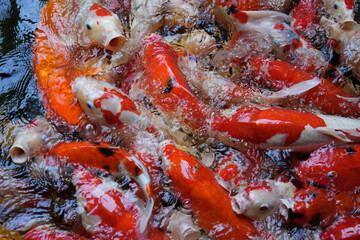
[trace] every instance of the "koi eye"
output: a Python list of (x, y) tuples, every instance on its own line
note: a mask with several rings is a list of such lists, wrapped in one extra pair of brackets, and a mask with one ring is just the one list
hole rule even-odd
[(86, 27), (90, 32), (92, 28), (91, 25), (92, 24), (87, 23), (86, 26)]
[(331, 171), (327, 173), (328, 178), (333, 179), (337, 177), (337, 172), (335, 171)]
[(312, 192), (308, 194), (308, 198), (310, 199), (318, 197), (318, 193), (314, 192)]
[(94, 107), (94, 106), (91, 102), (87, 102), (87, 106), (89, 109), (93, 109)]

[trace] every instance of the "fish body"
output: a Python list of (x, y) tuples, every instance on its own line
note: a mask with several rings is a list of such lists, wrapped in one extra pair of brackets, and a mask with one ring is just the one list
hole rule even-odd
[[(317, 107), (327, 114), (356, 118), (360, 116), (360, 103), (352, 100), (352, 96), (333, 84), (329, 80), (321, 78), (319, 84), (299, 95), (299, 96), (304, 103)], [(275, 90), (279, 90), (309, 80), (317, 78), (317, 76), (311, 73), (302, 70), (293, 65), (280, 60), (269, 60), (265, 58), (258, 57), (254, 57), (251, 64), (252, 68), (252, 72), (258, 82), (266, 85)]]
[(164, 167), (167, 175), (171, 176), (170, 188), (183, 203), (192, 210), (193, 214), (198, 220), (198, 225), (204, 229), (212, 237), (219, 239), (237, 239), (240, 237), (243, 239), (249, 239), (258, 236), (257, 230), (248, 218), (235, 214), (231, 207), (230, 198), (228, 194), (216, 181), (214, 173), (194, 157), (186, 152), (177, 148), (173, 143), (167, 141), (162, 144), (163, 160)]
[(336, 222), (331, 226), (326, 229), (320, 236), (320, 240), (329, 240), (338, 239), (355, 240), (360, 238), (360, 217), (358, 216), (345, 216), (345, 217)]
[(249, 143), (258, 147), (267, 149), (270, 148), (291, 149), (295, 151), (301, 151), (310, 152), (321, 146), (336, 142), (353, 142), (349, 137), (354, 136), (357, 140), (358, 134), (359, 120), (327, 115), (318, 115), (310, 113), (278, 108), (262, 108), (258, 106), (244, 105), (243, 106), (222, 111), (220, 114), (213, 114), (210, 122), (209, 131), (217, 138), (226, 142), (231, 146), (242, 148), (240, 144)]
[(201, 100), (194, 95), (178, 66), (176, 53), (172, 47), (163, 42), (162, 38), (158, 35), (153, 34), (146, 38), (144, 51), (145, 77), (143, 87), (145, 91), (151, 99), (154, 106), (171, 122), (187, 126), (191, 131), (198, 132), (204, 131), (204, 129), (209, 110)]
[(141, 214), (139, 208), (118, 190), (114, 182), (109, 179), (99, 177), (87, 170), (79, 168), (73, 173), (73, 182), (77, 189), (77, 196), (79, 208), (82, 209), (83, 223), (84, 226), (95, 239), (114, 238), (120, 238), (145, 239), (142, 235), (144, 228), (141, 232), (138, 224)]

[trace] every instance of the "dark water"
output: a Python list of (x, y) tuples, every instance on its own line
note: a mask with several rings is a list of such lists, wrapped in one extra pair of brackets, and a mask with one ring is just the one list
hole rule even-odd
[(0, 118), (1, 130), (10, 122), (17, 124), (27, 123), (36, 116), (43, 113), (42, 107), (38, 96), (35, 79), (34, 80), (32, 63), (33, 51), (32, 47), (35, 29), (40, 16), (40, 10), (46, 1), (32, 0), (1, 0), (0, 3)]

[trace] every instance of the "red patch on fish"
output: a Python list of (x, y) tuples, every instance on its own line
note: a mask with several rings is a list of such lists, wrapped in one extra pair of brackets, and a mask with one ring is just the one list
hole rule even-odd
[(225, 181), (229, 181), (235, 177), (239, 173), (238, 168), (239, 167), (234, 164), (227, 164), (224, 169), (220, 170), (219, 174), (221, 178), (225, 180)]
[(352, 10), (354, 7), (354, 0), (346, 0), (344, 1), (347, 8), (347, 9)]
[(301, 39), (295, 38), (292, 40), (292, 46), (296, 49), (302, 47), (302, 42), (299, 40)]
[(277, 30), (283, 31), (285, 28), (286, 27), (282, 24), (280, 23), (276, 23), (278, 24), (275, 24), (274, 29)]
[(95, 11), (95, 14), (100, 17), (108, 16), (112, 16), (112, 13), (106, 9), (99, 5), (95, 3), (90, 7), (89, 11), (90, 10), (91, 11)]
[(241, 12), (238, 12), (234, 13), (234, 16), (238, 19), (240, 23), (244, 24), (247, 23), (249, 17), (248, 16), (245, 12), (239, 11)]

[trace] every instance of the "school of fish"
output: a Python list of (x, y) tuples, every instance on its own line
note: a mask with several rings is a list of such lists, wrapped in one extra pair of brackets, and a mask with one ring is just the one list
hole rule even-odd
[[(187, 239), (360, 239), (360, 74), (360, 4), (353, 0), (213, 0), (50, 0), (44, 5), (35, 35), (33, 64), (39, 93), (46, 114), (17, 129), (9, 154), (13, 163), (25, 165), (37, 185), (36, 196), (40, 196), (46, 180), (54, 191), (49, 199), (73, 202), (72, 220), (61, 220), (53, 216), (37, 221), (29, 221), (17, 229), (24, 240), (47, 239)], [(0, 228), (0, 233), (5, 232), (6, 224)], [(64, 217), (67, 210), (59, 210)], [(14, 186), (13, 192), (22, 192)]]

